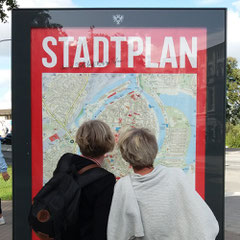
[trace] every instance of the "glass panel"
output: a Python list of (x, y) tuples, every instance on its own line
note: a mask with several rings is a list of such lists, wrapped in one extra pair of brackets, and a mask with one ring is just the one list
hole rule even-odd
[[(108, 123), (113, 131), (117, 141), (120, 132), (127, 127), (147, 127), (156, 134), (159, 150), (154, 164), (183, 168), (191, 184), (207, 202), (214, 212), (219, 221), (221, 230), (219, 239), (223, 239), (223, 210), (225, 102), (225, 9), (199, 9), (157, 9), (153, 10), (133, 9), (107, 9), (73, 10), (38, 10), (22, 11), (24, 15), (16, 14), (21, 21), (29, 23), (16, 29), (15, 35), (19, 37), (23, 30), (27, 32), (21, 39), (23, 43), (16, 43), (32, 53), (27, 63), (31, 68), (29, 83), (31, 87), (32, 178), (32, 195), (34, 196), (45, 182), (49, 180), (60, 156), (66, 152), (80, 153), (75, 141), (75, 134), (80, 124), (89, 119), (100, 119)], [(115, 174), (117, 179), (133, 171), (122, 159), (117, 149), (106, 157), (104, 167)], [(31, 45), (27, 44), (31, 39)]]

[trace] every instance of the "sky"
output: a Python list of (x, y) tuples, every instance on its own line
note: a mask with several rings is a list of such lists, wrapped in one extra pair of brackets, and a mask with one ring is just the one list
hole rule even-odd
[[(240, 33), (239, 29), (240, 23), (240, 0), (190, 0), (126, 0), (50, 0), (16, 0), (21, 8), (55, 8), (68, 7), (75, 8), (73, 7), (82, 8), (95, 8), (100, 7), (104, 8), (131, 7), (152, 7), (165, 8), (178, 7), (197, 8), (201, 7), (218, 8), (224, 7), (228, 9), (227, 18), (227, 56), (235, 57), (238, 61), (240, 67)], [(8, 23), (0, 23), (0, 105), (0, 109), (7, 109), (11, 108), (11, 45), (11, 41), (1, 41), (4, 39), (11, 39), (11, 13), (9, 13)]]

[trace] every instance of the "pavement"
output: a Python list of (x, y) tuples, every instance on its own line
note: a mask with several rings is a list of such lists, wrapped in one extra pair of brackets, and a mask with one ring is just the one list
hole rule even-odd
[(2, 201), (2, 209), (4, 218), (6, 222), (6, 224), (0, 226), (0, 240), (12, 240), (12, 201)]
[[(240, 149), (227, 149), (226, 154), (225, 182), (225, 240), (240, 240)], [(0, 226), (0, 240), (12, 240), (12, 201), (2, 201), (3, 214), (6, 221), (5, 225)], [(3, 148), (3, 153), (5, 156), (6, 152)], [(6, 146), (7, 150), (10, 148)]]
[(240, 196), (232, 196), (230, 197), (225, 197), (225, 240), (240, 240)]
[(240, 240), (240, 149), (226, 149), (225, 162), (225, 240)]

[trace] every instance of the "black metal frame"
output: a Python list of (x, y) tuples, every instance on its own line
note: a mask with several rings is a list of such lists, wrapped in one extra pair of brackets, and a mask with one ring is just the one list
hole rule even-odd
[[(219, 222), (220, 228), (220, 232), (217, 239), (224, 240), (224, 173), (225, 139), (225, 81), (226, 73), (225, 69), (226, 63), (226, 9), (222, 8), (182, 8), (178, 9), (168, 8), (161, 9), (155, 8), (141, 9), (143, 8), (123, 8), (115, 9), (87, 8), (85, 9), (19, 9), (13, 10), (12, 40), (12, 93), (13, 135), (13, 172), (14, 176), (13, 183), (13, 240), (31, 240), (31, 232), (27, 222), (27, 216), (31, 202), (31, 104), (30, 67), (31, 62), (30, 55), (31, 40), (30, 35), (31, 28), (45, 27), (46, 28), (58, 26), (69, 27), (89, 27), (93, 26), (98, 27), (112, 27), (117, 28), (118, 26), (108, 19), (114, 14), (122, 14), (126, 17), (120, 27), (207, 27), (207, 103), (214, 99), (213, 104), (207, 108), (206, 123), (206, 140), (205, 191), (206, 201), (214, 212)], [(210, 69), (212, 65), (214, 70)], [(208, 89), (214, 89), (209, 92)]]

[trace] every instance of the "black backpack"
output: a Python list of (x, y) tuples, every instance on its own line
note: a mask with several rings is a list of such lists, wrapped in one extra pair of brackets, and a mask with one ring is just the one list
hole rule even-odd
[(97, 164), (91, 164), (77, 171), (75, 165), (71, 164), (73, 155), (68, 153), (63, 155), (59, 161), (56, 169), (54, 172), (53, 176), (42, 188), (34, 198), (28, 217), (29, 223), (31, 227), (40, 239), (49, 240), (61, 240), (62, 232), (66, 230), (77, 222), (80, 210), (79, 205), (81, 195), (81, 191), (83, 187), (109, 174), (107, 171), (97, 166)]

